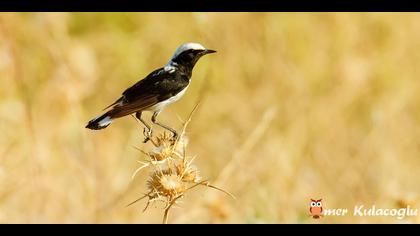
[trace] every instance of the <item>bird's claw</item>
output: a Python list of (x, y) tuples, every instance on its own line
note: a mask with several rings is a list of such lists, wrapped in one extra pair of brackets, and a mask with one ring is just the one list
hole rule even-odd
[(147, 143), (152, 137), (152, 129), (148, 129), (144, 128), (143, 133), (143, 134), (145, 137), (144, 141), (143, 142), (143, 143)]
[(174, 142), (176, 142), (178, 138), (178, 134), (177, 133), (173, 133), (173, 135), (171, 139), (170, 138), (170, 143), (171, 141), (172, 145), (176, 143)]

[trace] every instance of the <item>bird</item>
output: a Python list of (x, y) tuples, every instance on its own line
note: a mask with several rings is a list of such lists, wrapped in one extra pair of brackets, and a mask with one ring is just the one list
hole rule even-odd
[(93, 130), (99, 130), (108, 127), (115, 119), (134, 114), (137, 119), (142, 122), (145, 127), (143, 131), (145, 138), (144, 142), (148, 141), (152, 135), (152, 127), (145, 122), (142, 118), (142, 111), (149, 111), (153, 112), (151, 119), (152, 123), (157, 125), (171, 132), (174, 139), (178, 136), (177, 132), (172, 128), (157, 121), (157, 117), (165, 107), (179, 100), (185, 93), (191, 81), (192, 73), (194, 67), (197, 62), (202, 56), (216, 52), (216, 50), (208, 49), (198, 43), (191, 42), (180, 45), (166, 65), (153, 71), (144, 78), (125, 90), (120, 97), (113, 103), (103, 110), (109, 110), (89, 121), (85, 128)]
[(317, 200), (311, 199), (309, 211), (310, 211), (310, 216), (314, 218), (314, 219), (318, 219), (323, 215), (322, 200), (322, 199)]

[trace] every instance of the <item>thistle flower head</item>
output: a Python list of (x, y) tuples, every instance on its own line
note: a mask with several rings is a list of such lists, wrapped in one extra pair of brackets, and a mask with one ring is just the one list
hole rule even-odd
[(151, 196), (157, 196), (164, 197), (168, 199), (173, 199), (184, 193), (187, 187), (183, 180), (181, 176), (174, 172), (170, 168), (162, 171), (157, 170), (152, 173), (149, 180), (147, 184), (148, 188), (151, 193)]
[(201, 179), (199, 175), (199, 171), (198, 170), (195, 166), (191, 165), (191, 161), (190, 163), (182, 163), (178, 165), (176, 165), (176, 170), (178, 175), (181, 176), (182, 181), (189, 183), (198, 183)]
[(160, 135), (156, 137), (152, 140), (154, 147), (146, 154), (150, 157), (151, 161), (164, 161), (170, 158), (174, 155), (173, 141), (171, 140), (171, 136), (165, 132)]

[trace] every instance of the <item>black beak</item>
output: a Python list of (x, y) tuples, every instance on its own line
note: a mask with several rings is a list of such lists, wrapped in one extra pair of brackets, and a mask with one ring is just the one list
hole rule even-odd
[(206, 49), (203, 51), (204, 56), (206, 54), (216, 53), (217, 51), (216, 50)]

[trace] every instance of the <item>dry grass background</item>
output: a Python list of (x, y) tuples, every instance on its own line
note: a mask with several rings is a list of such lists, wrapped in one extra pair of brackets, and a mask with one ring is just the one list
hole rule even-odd
[(403, 221), (388, 217), (326, 217), (317, 222), (308, 217), (309, 198), (323, 198), (325, 208), (352, 208), (354, 204), (375, 205), (386, 208), (409, 203), (415, 206), (420, 197), (420, 82), (420, 14), (411, 13), (98, 13), (1, 13), (0, 21), (0, 223), (161, 223), (162, 206), (158, 205), (142, 214), (144, 202), (125, 209), (127, 204), (145, 192), (146, 173), (140, 173), (133, 182), (130, 177), (137, 167), (141, 154), (131, 146), (142, 146), (142, 130), (131, 117), (120, 119), (103, 131), (97, 132), (84, 129), (86, 122), (121, 94), (123, 90), (154, 69), (165, 64), (177, 46), (184, 42), (196, 41), (219, 52), (200, 60), (193, 74), (193, 82), (185, 97), (161, 114), (160, 119), (178, 128), (183, 126), (178, 117), (185, 119), (203, 93), (204, 98), (188, 129), (189, 155), (197, 155), (195, 162), (204, 177), (235, 195), (236, 201), (219, 192), (204, 188), (197, 188), (187, 195), (180, 207), (172, 210), (170, 223), (275, 223), (352, 222), (420, 222), (420, 218), (407, 218)]

